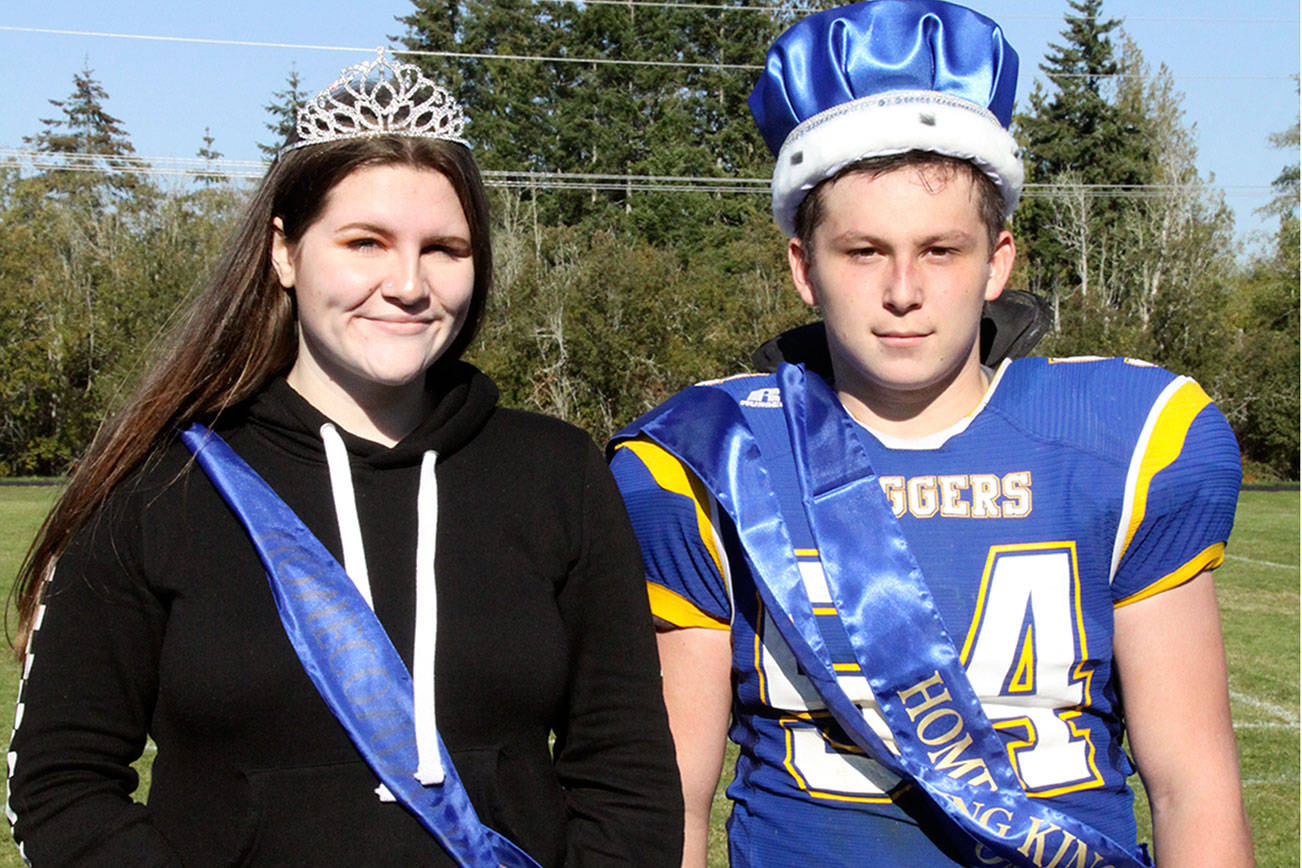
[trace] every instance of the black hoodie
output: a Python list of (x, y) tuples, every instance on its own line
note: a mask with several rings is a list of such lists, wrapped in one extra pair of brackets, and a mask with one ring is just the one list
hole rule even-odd
[[(35, 864), (221, 865), (226, 864), (397, 865), (452, 864), (435, 841), (400, 804), (380, 802), (374, 777), (307, 677), (280, 624), (263, 569), (243, 529), (180, 443), (118, 488), (61, 558), (44, 597), (45, 611), (32, 642), (10, 757), (10, 817), (25, 854)], [(601, 455), (585, 434), (554, 419), (496, 407), (496, 386), (471, 366), (458, 362), (439, 374), (431, 418), (392, 449), (340, 432), (347, 450), (376, 614), (410, 669), (414, 636), (416, 496), (421, 458), (431, 448), (438, 454), (436, 723), (482, 822), (509, 837), (544, 865), (678, 865), (682, 803), (660, 689), (640, 556)], [(342, 563), (340, 536), (320, 431), (328, 420), (280, 379), (214, 425)], [(132, 804), (133, 762), (149, 735), (157, 745), (148, 805)]]

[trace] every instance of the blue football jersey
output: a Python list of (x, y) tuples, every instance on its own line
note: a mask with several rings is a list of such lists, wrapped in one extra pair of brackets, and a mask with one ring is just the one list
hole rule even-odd
[[(859, 427), (859, 436), (987, 715), (1002, 737), (1025, 791), (1126, 845), (1136, 836), (1112, 649), (1113, 609), (1162, 592), (1219, 565), (1232, 524), (1240, 477), (1238, 446), (1224, 418), (1196, 382), (1136, 360), (1081, 358), (1006, 361), (996, 373), (981, 405), (952, 428), (920, 440), (900, 441)], [(764, 610), (732, 524), (688, 468), (631, 428), (619, 437), (611, 464), (642, 546), (653, 613), (671, 626), (731, 629), (734, 690), (732, 738), (740, 747), (729, 833), (733, 865), (788, 866), (817, 854), (817, 864), (952, 865), (918, 792), (861, 752), (834, 722)], [(815, 548), (795, 548), (804, 583), (842, 686), (889, 747), (894, 744), (838, 618)], [(753, 375), (716, 382), (751, 413), (782, 413), (773, 375)]]

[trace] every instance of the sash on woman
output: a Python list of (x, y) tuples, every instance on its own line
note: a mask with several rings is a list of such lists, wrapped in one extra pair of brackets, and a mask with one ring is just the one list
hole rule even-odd
[[(1144, 851), (1127, 848), (1088, 825), (1026, 795), (999, 736), (984, 713), (902, 531), (889, 508), (850, 418), (826, 382), (800, 367), (783, 364), (776, 374), (785, 428), (742, 409), (728, 392), (707, 385), (688, 389), (628, 428), (654, 441), (692, 468), (734, 522), (763, 603), (777, 615), (771, 619), (842, 729), (868, 755), (900, 777), (915, 782), (934, 803), (949, 841), (974, 864), (1045, 868), (1050, 865), (1131, 868), (1152, 865)], [(887, 748), (839, 685), (798, 568), (788, 523), (805, 523), (816, 543), (831, 594), (855, 655), (894, 738), (898, 753)], [(785, 471), (767, 466), (765, 456), (784, 456), (791, 452), (797, 485), (774, 484)]]
[(437, 742), (445, 773), (443, 783), (424, 786), (415, 777), (417, 762), (412, 678), (383, 628), (343, 568), (270, 486), (213, 431), (193, 423), (180, 436), (248, 532), (264, 565), (283, 626), (310, 679), (373, 771), (393, 796), (406, 807), (460, 865), (470, 868), (538, 868), (535, 861), (502, 835), (484, 826), (479, 820), (440, 737)]

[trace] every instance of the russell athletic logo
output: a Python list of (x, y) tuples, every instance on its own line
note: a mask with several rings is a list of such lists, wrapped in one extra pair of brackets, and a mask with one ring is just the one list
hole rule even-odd
[(776, 386), (752, 390), (745, 399), (740, 401), (741, 406), (755, 408), (781, 408), (781, 403), (779, 390)]

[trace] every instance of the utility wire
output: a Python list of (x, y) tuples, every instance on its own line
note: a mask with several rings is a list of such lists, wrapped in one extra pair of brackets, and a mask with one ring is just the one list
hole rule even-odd
[[(0, 148), (0, 167), (42, 171), (60, 170), (116, 174), (140, 174), (189, 177), (220, 177), (235, 180), (255, 180), (261, 178), (269, 164), (261, 161), (216, 159), (210, 160), (200, 157), (148, 157), (132, 154), (115, 155), (86, 152), (49, 152), (32, 149)], [(769, 194), (770, 179), (759, 177), (731, 177), (483, 170), (484, 182), (491, 187), (523, 189), (621, 190), (631, 192), (683, 192)], [(1023, 194), (1028, 198), (1079, 196), (1090, 198), (1153, 198), (1181, 191), (1217, 190), (1231, 196), (1260, 196), (1276, 192), (1269, 186), (1219, 186), (1207, 184), (1121, 184), (1026, 184)]]
[(817, 12), (826, 7), (743, 6), (723, 4), (692, 2), (657, 2), (657, 0), (545, 0), (545, 2), (565, 3), (574, 5), (597, 6), (639, 7), (673, 9), (778, 13), (790, 13), (801, 14)]
[[(390, 49), (392, 54), (443, 57), (458, 59), (545, 62), (574, 64), (720, 69), (757, 70), (763, 68), (756, 64), (732, 64), (701, 62), (657, 60), (633, 60), (614, 58), (596, 58), (463, 52), (432, 50)], [(361, 47), (338, 46), (190, 37), (174, 37), (154, 35), (23, 27), (0, 25), (0, 31), (88, 37), (215, 45), (365, 53), (374, 56), (375, 46)]]
[[(423, 49), (389, 49), (395, 55), (443, 57), (454, 59), (463, 59), (593, 65), (753, 71), (763, 69), (761, 64), (739, 64), (666, 60), (637, 60), (614, 58), (463, 52)], [(184, 37), (0, 25), (0, 31), (40, 34), (227, 46), (253, 47), (374, 54), (374, 46), (364, 47), (221, 39), (202, 37)], [(1169, 78), (1185, 80), (1260, 81), (1292, 80), (1292, 75), (1168, 74)], [(1102, 75), (1087, 73), (1043, 73), (1048, 79), (1105, 79), (1142, 77), (1132, 73)], [(1161, 79), (1161, 73), (1142, 76), (1147, 79)], [(607, 2), (623, 4), (623, 0), (603, 0)]]
[[(730, 12), (761, 12), (787, 14), (810, 14), (830, 8), (838, 4), (807, 6), (745, 6), (719, 3), (677, 2), (670, 0), (544, 0), (550, 2), (589, 6), (601, 5), (671, 9), (712, 10)], [(1122, 24), (1130, 22), (1192, 24), (1298, 24), (1298, 19), (1280, 18), (1147, 16), (1118, 16)], [(1000, 14), (1000, 21), (1064, 21), (1061, 15), (1022, 15)]]

